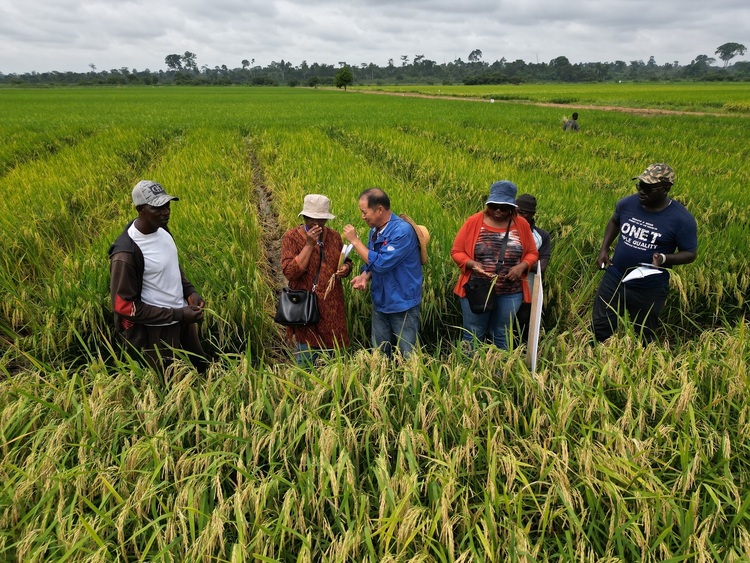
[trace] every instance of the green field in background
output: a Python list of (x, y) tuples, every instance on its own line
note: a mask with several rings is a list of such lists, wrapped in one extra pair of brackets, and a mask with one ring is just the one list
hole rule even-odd
[(705, 83), (626, 83), (564, 84), (481, 85), (477, 86), (453, 85), (418, 85), (354, 87), (355, 89), (394, 92), (416, 93), (431, 95), (470, 97), (501, 101), (517, 101), (564, 104), (573, 106), (584, 105), (662, 109), (699, 112), (725, 112), (750, 113), (750, 83)]
[[(355, 198), (363, 189), (376, 185), (389, 191), (396, 211), (408, 213), (431, 228), (431, 259), (426, 269), (423, 342), (433, 346), (459, 323), (459, 312), (451, 290), (458, 273), (448, 254), (454, 235), (466, 217), (480, 208), (490, 183), (507, 178), (539, 198), (538, 223), (552, 232), (555, 250), (548, 273), (546, 319), (547, 330), (584, 330), (596, 277), (592, 265), (605, 224), (616, 200), (632, 190), (630, 179), (652, 162), (667, 162), (675, 168), (678, 181), (672, 193), (699, 216), (701, 247), (697, 263), (677, 270), (678, 289), (664, 319), (674, 335), (737, 319), (745, 309), (746, 276), (748, 258), (738, 247), (745, 244), (748, 172), (745, 116), (649, 115), (590, 110), (582, 112), (580, 134), (563, 135), (560, 108), (509, 103), (489, 104), (311, 89), (187, 88), (1, 90), (0, 121), (4, 142), (0, 151), (3, 199), (4, 288), (8, 295), (0, 307), (11, 335), (19, 334), (27, 352), (39, 348), (53, 357), (78, 341), (70, 330), (84, 328), (84, 340), (97, 342), (99, 326), (108, 326), (106, 248), (133, 213), (129, 199), (131, 186), (144, 176), (161, 182), (184, 199), (173, 213), (173, 226), (184, 248), (186, 269), (218, 306), (216, 318), (206, 324), (211, 336), (219, 335), (218, 348), (254, 342), (278, 331), (270, 320), (277, 280), (268, 275), (280, 257), (268, 255), (268, 240), (281, 234), (262, 231), (256, 182), (266, 182), (273, 220), (281, 231), (295, 224), (303, 195), (316, 191), (331, 197), (338, 218), (329, 225), (339, 230), (349, 221), (362, 229)], [(353, 334), (360, 343), (366, 343), (369, 303), (358, 294), (347, 299)], [(647, 105), (661, 87), (639, 86), (643, 98), (628, 95), (632, 105)], [(688, 103), (703, 91), (685, 85), (682, 90), (672, 87), (672, 96)], [(594, 97), (603, 87), (581, 87), (579, 97)], [(541, 86), (536, 98), (554, 98), (553, 87)], [(713, 89), (727, 95), (716, 103), (729, 103), (736, 89)], [(230, 255), (217, 250), (227, 243), (241, 250)], [(45, 197), (28, 198), (29, 189)], [(70, 269), (83, 278), (74, 281)], [(189, 260), (195, 250), (201, 259)]]
[[(505, 103), (293, 88), (140, 88), (0, 89), (0, 481), (0, 561), (683, 561), (745, 561), (750, 550), (750, 343), (748, 328), (750, 168), (746, 90), (734, 85), (593, 85), (454, 88), (453, 94)], [(296, 223), (305, 193), (322, 193), (332, 198), (334, 230), (352, 222), (364, 237), (356, 196), (372, 185), (387, 190), (396, 213), (407, 213), (432, 231), (423, 297), (423, 352), (393, 364), (368, 351), (370, 296), (345, 289), (347, 319), (355, 342), (316, 370), (293, 366), (283, 334), (272, 320), (279, 280), (279, 238)], [(178, 362), (167, 385), (154, 372), (111, 353), (107, 248), (134, 214), (130, 193), (143, 177), (160, 182), (181, 200), (173, 205), (170, 223), (184, 269), (209, 304), (200, 332), (215, 360), (205, 378)], [(522, 345), (507, 352), (484, 346), (472, 357), (456, 346), (461, 313), (452, 290), (458, 275), (449, 251), (462, 221), (483, 207), (490, 184), (506, 178), (538, 198), (537, 223), (552, 234), (553, 253), (545, 280), (544, 328), (536, 373), (529, 372)], [(670, 195), (684, 203), (698, 221), (699, 247), (697, 262), (675, 269), (658, 343), (644, 348), (627, 328), (603, 345), (593, 345), (588, 325), (593, 294), (602, 274), (593, 263), (616, 200), (634, 191), (633, 178), (652, 162), (668, 162), (678, 178)], [(658, 114), (582, 109), (578, 134), (561, 132), (560, 120), (578, 105), (702, 110), (708, 113)]]

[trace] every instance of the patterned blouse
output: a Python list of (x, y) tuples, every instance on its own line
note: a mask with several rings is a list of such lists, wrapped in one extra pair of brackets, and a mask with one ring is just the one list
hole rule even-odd
[[(513, 225), (508, 235), (508, 240), (505, 252), (504, 262), (499, 271), (499, 277), (494, 287), (495, 294), (511, 294), (523, 292), (522, 280), (509, 281), (504, 278), (510, 269), (521, 261), (523, 254), (523, 249), (517, 228)], [(483, 224), (475, 248), (475, 260), (480, 263), (483, 269), (488, 272), (494, 272), (499, 259), (500, 250), (505, 234), (505, 229), (499, 230)]]

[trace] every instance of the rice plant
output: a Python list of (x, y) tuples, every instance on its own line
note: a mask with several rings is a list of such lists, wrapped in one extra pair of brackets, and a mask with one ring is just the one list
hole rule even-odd
[[(743, 112), (721, 115), (638, 115), (589, 110), (579, 135), (560, 135), (557, 108), (379, 96), (300, 89), (126, 88), (3, 92), (0, 161), (0, 242), (4, 246), (0, 275), (0, 559), (9, 561), (329, 561), (746, 560), (750, 549), (750, 441), (747, 236), (748, 172)], [(272, 242), (295, 223), (305, 193), (323, 192), (333, 200), (334, 229), (351, 222), (364, 232), (355, 197), (372, 185), (389, 192), (396, 212), (405, 212), (431, 229), (430, 259), (425, 269), (423, 350), (407, 360), (390, 361), (368, 350), (369, 296), (346, 290), (347, 312), (355, 343), (315, 369), (301, 370), (285, 358), (282, 334), (271, 320), (279, 259)], [(539, 198), (538, 223), (553, 232), (553, 255), (547, 274), (544, 326), (536, 374), (527, 369), (522, 345), (505, 352), (484, 345), (471, 355), (456, 346), (459, 315), (451, 290), (458, 273), (448, 253), (462, 220), (481, 208), (490, 183), (505, 177)], [(110, 337), (107, 248), (134, 214), (129, 190), (142, 177), (157, 180), (178, 197), (170, 223), (184, 268), (210, 305), (201, 331), (214, 360), (204, 377), (180, 360), (162, 377), (117, 350)], [(592, 345), (587, 318), (600, 273), (591, 267), (614, 202), (632, 190), (630, 178), (655, 161), (668, 161), (678, 172), (674, 195), (699, 218), (699, 260), (675, 270), (659, 343), (643, 347), (629, 322), (604, 345)], [(688, 85), (668, 92), (673, 107), (699, 107), (707, 93)], [(646, 107), (665, 91), (629, 88), (621, 104)], [(613, 103), (603, 88), (582, 86), (564, 95)], [(709, 91), (719, 104), (738, 103), (735, 89)], [(529, 88), (529, 100), (563, 94)]]

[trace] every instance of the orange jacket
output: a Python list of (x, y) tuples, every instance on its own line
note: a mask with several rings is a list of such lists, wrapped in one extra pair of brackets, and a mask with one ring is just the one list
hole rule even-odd
[[(466, 263), (474, 258), (474, 252), (484, 219), (485, 213), (481, 211), (469, 217), (460, 229), (454, 241), (451, 251), (451, 257), (461, 270), (461, 274), (453, 292), (460, 297), (466, 297), (464, 286), (471, 276), (471, 270), (466, 268)], [(523, 217), (517, 216), (513, 220), (511, 230), (517, 230), (523, 249), (523, 255), (521, 261), (529, 264), (529, 270), (534, 267), (538, 259), (538, 251), (528, 222)], [(531, 295), (525, 273), (522, 279), (523, 299), (528, 304), (531, 300)]]

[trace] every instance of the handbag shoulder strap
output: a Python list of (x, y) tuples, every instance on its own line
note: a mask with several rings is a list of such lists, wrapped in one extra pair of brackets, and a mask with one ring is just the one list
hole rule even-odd
[(513, 222), (511, 217), (502, 242), (500, 249), (499, 258), (495, 268), (495, 273), (498, 274), (503, 266), (505, 257), (505, 253), (509, 236), (509, 234)]
[(320, 251), (320, 261), (316, 273), (311, 291), (313, 294), (316, 290), (319, 278), (320, 272), (324, 258), (324, 251), (322, 242), (318, 244)]

